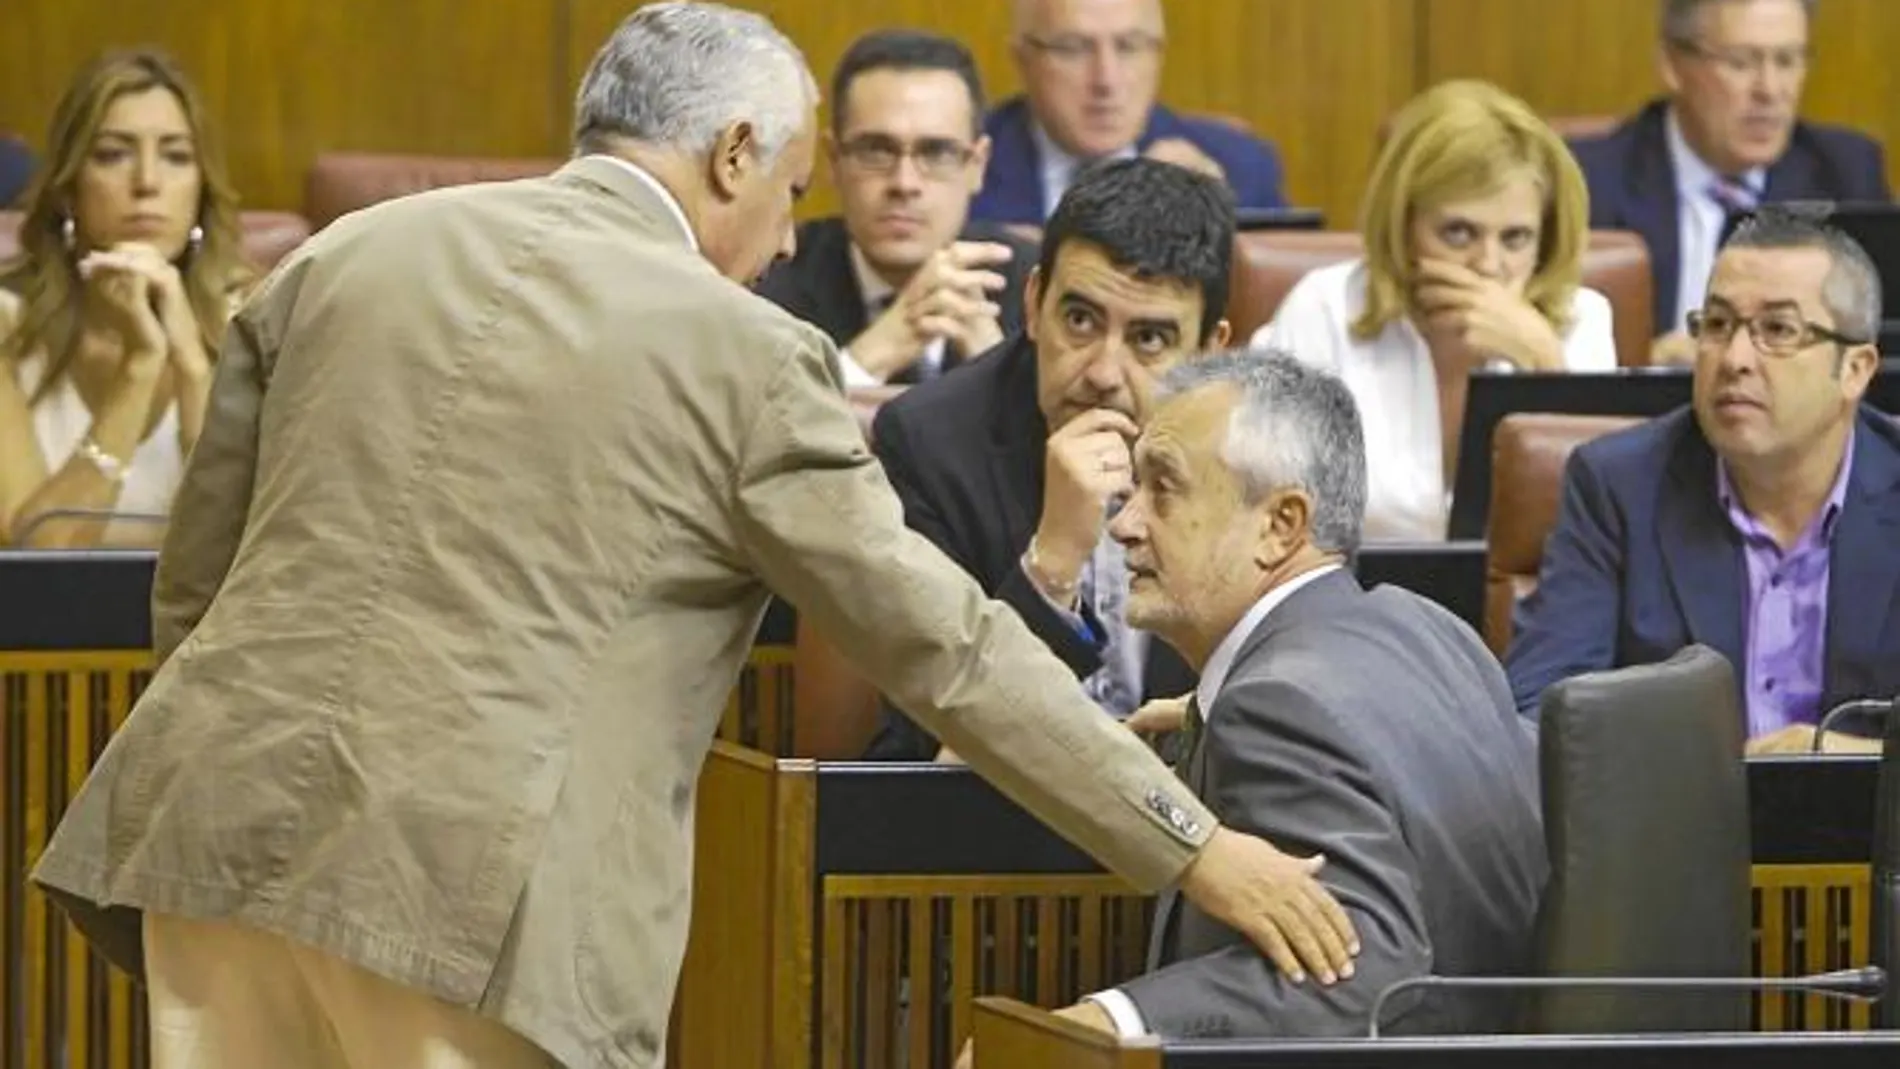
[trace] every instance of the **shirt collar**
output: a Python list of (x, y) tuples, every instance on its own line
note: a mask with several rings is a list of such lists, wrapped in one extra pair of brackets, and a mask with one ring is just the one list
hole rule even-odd
[[(1053, 213), (1053, 207), (1061, 199), (1058, 191), (1065, 192), (1083, 166), (1091, 161), (1073, 155), (1059, 145), (1033, 117), (1029, 124), (1031, 138), (1038, 152), (1048, 205), (1045, 215)], [(1130, 145), (1101, 158), (1109, 160), (1134, 158), (1138, 153), (1135, 145)]]
[(681, 204), (671, 191), (648, 171), (625, 159), (610, 154), (596, 153), (584, 158), (604, 161), (624, 169), (655, 192), (678, 222), (691, 248), (696, 252), (700, 252), (700, 246), (696, 235)]
[[(1833, 485), (1818, 514), (1803, 533), (1799, 541), (1804, 541), (1817, 534), (1822, 542), (1830, 540), (1845, 502), (1855, 452), (1855, 431), (1850, 427), (1841, 462)], [(1742, 503), (1729, 475), (1727, 463), (1717, 457), (1717, 488), (1718, 502), (1733, 527), (1745, 537), (1759, 533), (1766, 536), (1759, 524)]]
[(1216, 647), (1202, 671), (1195, 696), (1203, 717), (1207, 717), (1247, 637), (1255, 631), (1274, 609), (1303, 587), (1316, 580), (1340, 569), (1341, 565), (1334, 563), (1315, 568), (1273, 588), (1260, 597)]
[[(1676, 182), (1679, 197), (1703, 200), (1710, 198), (1710, 189), (1722, 176), (1699, 156), (1687, 142), (1675, 109), (1671, 107), (1666, 111), (1665, 124), (1666, 145)], [(1756, 167), (1737, 176), (1759, 201), (1766, 190), (1766, 168)]]

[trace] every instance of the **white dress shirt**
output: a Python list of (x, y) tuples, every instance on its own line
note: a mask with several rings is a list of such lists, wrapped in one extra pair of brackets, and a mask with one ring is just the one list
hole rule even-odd
[[(1209, 716), (1243, 645), (1275, 608), (1307, 584), (1342, 568), (1337, 564), (1328, 564), (1304, 573), (1273, 588), (1260, 597), (1218, 644), (1202, 670), (1195, 693), (1195, 700), (1204, 717)], [(1146, 1035), (1147, 1028), (1139, 1009), (1127, 995), (1118, 989), (1109, 989), (1086, 996), (1085, 1000), (1097, 1004), (1110, 1016), (1119, 1035), (1125, 1038)]]
[[(865, 308), (867, 327), (882, 315), (896, 295), (895, 289), (872, 268), (854, 240), (849, 245), (849, 259), (854, 277)], [(841, 348), (839, 355), (846, 388), (862, 388), (880, 386), (884, 381), (868, 371), (853, 358), (848, 348)], [(934, 373), (941, 370), (945, 357), (946, 338), (936, 337), (928, 341), (919, 357)]]
[(692, 249), (696, 252), (700, 252), (700, 245), (695, 232), (679, 201), (669, 189), (649, 172), (635, 164), (618, 156), (603, 153), (590, 155), (584, 158), (606, 161), (627, 171), (656, 192), (678, 222)]
[[(1039, 124), (1032, 119), (1030, 123), (1030, 134), (1037, 151), (1043, 198), (1043, 216), (1045, 220), (1052, 214), (1064, 193), (1087, 161), (1071, 154), (1056, 143)], [(1102, 158), (1111, 160), (1134, 158), (1137, 154), (1135, 147), (1131, 145)]]
[[(1272, 345), (1289, 351), (1296, 359), (1339, 376), (1351, 391), (1360, 413), (1366, 451), (1368, 494), (1364, 533), (1368, 540), (1442, 540), (1446, 534), (1450, 497), (1444, 476), (1442, 424), (1437, 379), (1427, 341), (1406, 316), (1395, 319), (1372, 339), (1363, 341), (1352, 336), (1349, 326), (1366, 305), (1366, 276), (1362, 259), (1312, 270), (1293, 287), (1272, 321), (1253, 335), (1252, 346)], [(1572, 371), (1613, 370), (1617, 364), (1610, 303), (1601, 293), (1580, 287), (1574, 297), (1571, 324), (1562, 338), (1564, 365)]]
[[(1728, 210), (1709, 190), (1722, 177), (1693, 151), (1684, 137), (1674, 108), (1668, 111), (1665, 122), (1666, 145), (1676, 183), (1679, 239), (1679, 270), (1676, 308), (1671, 322), (1657, 325), (1659, 334), (1685, 328), (1687, 314), (1702, 307)], [(1766, 186), (1766, 169), (1756, 168), (1742, 174), (1739, 179), (1759, 200)]]

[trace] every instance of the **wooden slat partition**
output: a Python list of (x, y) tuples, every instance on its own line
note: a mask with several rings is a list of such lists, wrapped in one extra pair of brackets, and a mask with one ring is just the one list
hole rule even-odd
[[(1868, 962), (1871, 900), (1869, 865), (1757, 865), (1753, 869), (1755, 930), (1753, 934), (1754, 974), (1762, 976), (1804, 975), (1854, 967)], [(1869, 1027), (1869, 1005), (1789, 992), (1756, 994), (1753, 998), (1753, 1024), (1760, 1031), (1819, 1031), (1862, 1030)]]

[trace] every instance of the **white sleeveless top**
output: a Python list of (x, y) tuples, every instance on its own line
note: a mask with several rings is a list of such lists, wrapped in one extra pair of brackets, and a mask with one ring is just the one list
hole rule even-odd
[[(184, 459), (179, 447), (179, 415), (174, 401), (130, 458), (116, 503), (111, 506), (114, 512), (168, 515), (172, 499), (182, 476)], [(56, 384), (32, 409), (36, 439), (49, 473), (66, 464), (90, 429), (93, 417), (70, 378)], [(149, 545), (155, 543), (163, 530), (162, 524), (148, 520), (114, 520), (106, 526), (100, 545)], [(44, 355), (35, 352), (16, 365), (18, 386), (30, 396), (38, 387), (45, 365)]]

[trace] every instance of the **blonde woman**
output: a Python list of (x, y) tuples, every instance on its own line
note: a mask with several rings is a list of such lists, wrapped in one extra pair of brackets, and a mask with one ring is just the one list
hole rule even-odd
[(1254, 345), (1272, 344), (1343, 377), (1361, 409), (1368, 455), (1369, 496), (1365, 531), (1368, 539), (1441, 539), (1445, 535), (1450, 477), (1471, 369), (1506, 366), (1535, 371), (1609, 369), (1617, 364), (1609, 302), (1579, 284), (1588, 224), (1588, 200), (1582, 177), (1564, 142), (1521, 101), (1484, 82), (1454, 81), (1430, 89), (1403, 108), (1377, 161), (1362, 210), (1363, 258), (1310, 272), (1290, 292), (1274, 321), (1255, 334)]
[(125, 518), (164, 515), (204, 418), (211, 369), (235, 296), (251, 275), (242, 259), (236, 205), (194, 91), (168, 58), (141, 51), (107, 55), (81, 71), (54, 111), (44, 165), (26, 197), (20, 256), (0, 269), (0, 544), (64, 547), (153, 544), (162, 536), (162, 525)]

